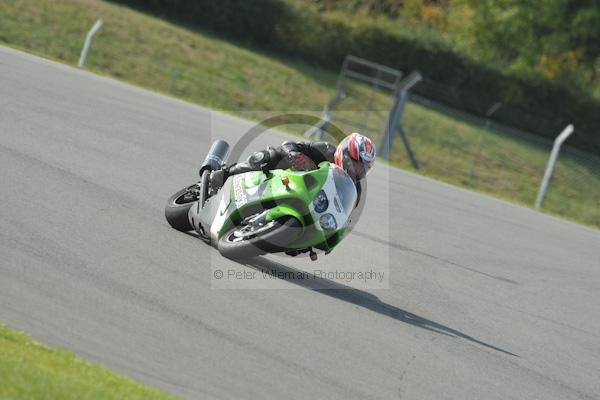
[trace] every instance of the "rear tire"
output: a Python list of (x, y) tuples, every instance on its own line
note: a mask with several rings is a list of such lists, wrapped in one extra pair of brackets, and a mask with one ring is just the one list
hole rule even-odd
[(170, 197), (165, 207), (165, 216), (168, 223), (175, 229), (181, 231), (189, 231), (193, 229), (192, 225), (189, 223), (188, 214), (190, 208), (196, 203), (197, 199), (188, 201), (183, 197), (190, 192), (190, 189), (194, 187), (188, 187), (177, 192)]
[(197, 201), (200, 201), (202, 207), (208, 196), (210, 170), (205, 170), (202, 175), (200, 183), (200, 192), (198, 197), (197, 190), (199, 186), (193, 185), (179, 191), (170, 197), (165, 207), (165, 216), (169, 224), (175, 229), (183, 232), (193, 230), (193, 226), (190, 224), (188, 216), (189, 210)]
[(296, 218), (290, 217), (286, 217), (275, 221), (273, 228), (256, 236), (246, 239), (236, 240), (234, 232), (240, 229), (240, 226), (235, 226), (219, 239), (218, 245), (218, 249), (223, 256), (233, 259), (242, 259), (249, 258), (269, 253), (275, 253), (289, 250), (287, 246), (300, 237), (303, 231), (302, 225)]

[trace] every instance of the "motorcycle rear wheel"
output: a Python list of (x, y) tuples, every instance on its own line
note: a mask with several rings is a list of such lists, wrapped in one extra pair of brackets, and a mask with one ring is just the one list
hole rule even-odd
[(201, 201), (201, 207), (208, 197), (208, 193), (210, 171), (208, 170), (203, 172), (200, 183), (185, 188), (177, 192), (170, 197), (165, 207), (165, 216), (168, 222), (173, 228), (183, 232), (192, 230), (193, 228), (189, 221), (188, 216), (189, 209), (198, 201)]

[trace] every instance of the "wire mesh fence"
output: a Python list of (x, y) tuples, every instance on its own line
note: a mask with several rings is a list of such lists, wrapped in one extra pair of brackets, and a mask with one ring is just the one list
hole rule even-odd
[[(422, 168), (422, 173), (453, 183), (531, 206), (533, 206), (553, 143), (551, 139), (528, 133), (453, 109), (413, 96), (413, 100), (407, 109), (404, 118), (405, 127)], [(600, 226), (600, 157), (582, 151), (567, 144), (562, 148), (542, 209), (589, 225)], [(397, 142), (392, 160), (405, 167), (409, 166)]]
[[(413, 94), (402, 117), (402, 123), (420, 165), (418, 172), (454, 184), (530, 206), (534, 204), (553, 143), (552, 137), (558, 135), (560, 131), (548, 133), (547, 138), (498, 123), (493, 120), (455, 109)], [(600, 228), (600, 157), (574, 147), (567, 142), (561, 150), (543, 205), (542, 210)], [(344, 131), (360, 130), (371, 137), (379, 144), (388, 119), (391, 95), (389, 91), (359, 82), (348, 81), (345, 85), (345, 99), (338, 104), (331, 121)], [(390, 155), (391, 163), (412, 170), (401, 141), (396, 139)], [(499, 113), (503, 106), (488, 100), (485, 107)], [(576, 128), (573, 137), (577, 137), (577, 121), (572, 121)], [(508, 112), (516, 112), (514, 107)]]

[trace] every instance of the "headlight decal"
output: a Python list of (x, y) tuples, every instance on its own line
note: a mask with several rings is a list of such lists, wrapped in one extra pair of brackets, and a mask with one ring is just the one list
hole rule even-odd
[(325, 213), (327, 214), (324, 214), (320, 217), (319, 222), (321, 226), (324, 230), (336, 230), (337, 228), (337, 223), (334, 216), (329, 213)]
[(320, 190), (317, 195), (313, 201), (313, 205), (316, 212), (321, 213), (325, 211), (326, 211), (329, 206), (329, 201), (325, 192), (326, 191)]

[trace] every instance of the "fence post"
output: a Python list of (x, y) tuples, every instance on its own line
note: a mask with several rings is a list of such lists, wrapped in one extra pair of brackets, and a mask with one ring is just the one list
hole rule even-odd
[(324, 139), (326, 131), (332, 119), (333, 110), (340, 101), (344, 99), (345, 93), (341, 89), (335, 92), (337, 93), (334, 96), (325, 107), (321, 117), (321, 121), (314, 126), (307, 130), (304, 135), (305, 137), (321, 141)]
[(491, 106), (485, 114), (486, 117), (485, 126), (486, 129), (489, 129), (490, 125), (490, 119), (491, 115), (495, 113), (496, 111), (502, 107), (502, 103), (501, 102), (497, 102)]
[(574, 129), (573, 125), (569, 124), (557, 137), (554, 142), (553, 146), (546, 168), (535, 202), (535, 208), (538, 209), (540, 208), (548, 188), (549, 182), (552, 176), (555, 165), (562, 143), (573, 133)]
[(396, 131), (398, 131), (402, 140), (412, 165), (416, 169), (420, 168), (411, 148), (404, 130), (401, 123), (401, 119), (408, 97), (408, 92), (411, 88), (422, 80), (422, 74), (418, 71), (413, 71), (406, 77), (399, 82), (397, 91), (395, 94), (395, 99), (386, 128), (384, 132), (379, 153), (382, 158), (388, 160), (390, 151), (393, 145)]
[(100, 29), (103, 23), (102, 19), (98, 19), (95, 23), (91, 28), (87, 34), (80, 56), (78, 64), (78, 68), (83, 68), (85, 64), (92, 38), (96, 32)]

